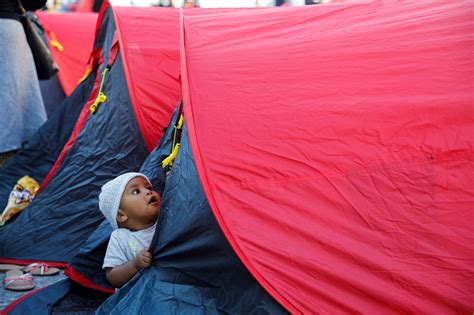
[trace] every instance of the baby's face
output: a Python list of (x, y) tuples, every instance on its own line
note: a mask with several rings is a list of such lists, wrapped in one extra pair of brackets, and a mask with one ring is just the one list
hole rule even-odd
[(151, 220), (156, 220), (160, 209), (160, 201), (161, 203), (160, 195), (155, 191), (152, 188), (148, 181), (142, 177), (134, 177), (127, 185), (121, 198), (120, 209), (125, 212), (128, 217), (133, 220), (141, 223), (144, 222), (148, 222)]

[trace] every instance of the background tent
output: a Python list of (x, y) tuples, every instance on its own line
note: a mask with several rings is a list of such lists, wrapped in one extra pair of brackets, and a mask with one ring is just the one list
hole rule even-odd
[(65, 13), (50, 13), (42, 11), (37, 11), (37, 23), (43, 28), (38, 32), (42, 34), (52, 53), (54, 59), (59, 68), (59, 72), (54, 76), (48, 80), (40, 80), (40, 86), (42, 95), (46, 110), (49, 118), (57, 107), (65, 98), (71, 94), (78, 84), (79, 79), (83, 77), (86, 71), (86, 65), (90, 56), (94, 39), (95, 27), (97, 19), (97, 14), (87, 13), (88, 14)]
[[(62, 266), (78, 251), (103, 218), (97, 207), (97, 198), (101, 185), (114, 176), (127, 171), (138, 170), (149, 152), (147, 145), (156, 145), (179, 97), (178, 16), (169, 15), (167, 11), (158, 10), (152, 15), (146, 13), (148, 9), (129, 8), (112, 12), (106, 5), (96, 43), (102, 43), (101, 63), (91, 96), (80, 114), (70, 138), (42, 184), (40, 193), (29, 206), (4, 227), (0, 234), (0, 260), (22, 263), (39, 260)], [(93, 114), (88, 110), (101, 91), (108, 98)], [(143, 29), (152, 29), (159, 23), (164, 29), (153, 38), (140, 36)], [(128, 64), (130, 54), (126, 49), (132, 49), (134, 58), (141, 61), (132, 67)], [(128, 31), (137, 36), (127, 38), (122, 28), (126, 22)], [(147, 115), (149, 110), (161, 109), (162, 114)], [(161, 85), (160, 77), (165, 82), (174, 82), (174, 87)], [(144, 84), (148, 84), (145, 90), (149, 93), (142, 93)], [(154, 79), (148, 78), (150, 73), (154, 74)], [(176, 36), (166, 35), (169, 31)], [(173, 100), (166, 104), (163, 100)], [(127, 22), (130, 17), (134, 22)]]
[(473, 308), (474, 246), (472, 229), (474, 196), (473, 142), (474, 22), (472, 1), (405, 2), (375, 1), (296, 8), (283, 8), (210, 16), (184, 16), (182, 54), (184, 103), (191, 147), (203, 189), (219, 224), (236, 253), (266, 290), (291, 312), (339, 314), (363, 312), (369, 314), (410, 313), (455, 314), (471, 312)]
[(60, 70), (57, 74), (60, 83), (66, 96), (69, 96), (76, 87), (79, 80), (83, 77), (86, 70), (86, 65), (90, 56), (94, 40), (95, 28), (98, 15), (95, 13), (50, 13), (38, 10), (37, 14), (40, 24), (44, 29), (46, 38), (54, 59)]

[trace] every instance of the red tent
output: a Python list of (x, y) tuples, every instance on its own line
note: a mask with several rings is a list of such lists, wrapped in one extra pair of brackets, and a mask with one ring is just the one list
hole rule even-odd
[(334, 314), (362, 312), (368, 314), (409, 313), (440, 314), (471, 313), (474, 307), (474, 238), (472, 224), (474, 220), (474, 120), (473, 1), (401, 2), (377, 2), (367, 1), (298, 8), (281, 8), (202, 16), (184, 15), (182, 29), (182, 72), (186, 119), (197, 169), (212, 210), (233, 248), (258, 281), (283, 305), (292, 312)]
[[(113, 13), (117, 24), (117, 30), (120, 40), (121, 53), (124, 60), (124, 69), (131, 100), (135, 110), (135, 114), (148, 148), (150, 152), (158, 143), (164, 129), (168, 124), (170, 113), (180, 98), (179, 79), (179, 53), (177, 49), (179, 29), (178, 18), (179, 11), (170, 9), (114, 7)], [(163, 31), (154, 28), (158, 21), (167, 30)], [(148, 32), (159, 32), (159, 37), (155, 34)], [(144, 32), (144, 30), (154, 30)]]
[(37, 11), (38, 18), (45, 31), (46, 36), (54, 59), (59, 67), (58, 77), (65, 94), (68, 96), (76, 87), (80, 78), (85, 74), (87, 64), (92, 48), (97, 17), (96, 13), (52, 13)]

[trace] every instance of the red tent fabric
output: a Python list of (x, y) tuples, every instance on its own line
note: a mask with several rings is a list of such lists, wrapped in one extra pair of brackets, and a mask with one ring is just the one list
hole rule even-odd
[(259, 282), (287, 309), (295, 313), (446, 314), (471, 313), (474, 308), (474, 241), (472, 223), (474, 219), (474, 120), (473, 1), (403, 2), (367, 2), (247, 11), (225, 14), (182, 17), (182, 73), (186, 120), (197, 169), (212, 210), (233, 248)]
[[(122, 57), (124, 61), (124, 69), (132, 103), (134, 107), (136, 116), (146, 143), (150, 151), (157, 145), (163, 131), (168, 125), (170, 114), (181, 98), (179, 75), (179, 11), (172, 8), (142, 8), (114, 7), (114, 16), (116, 21)], [(157, 30), (156, 25), (161, 26)], [(145, 32), (142, 30), (154, 30)], [(156, 36), (157, 31), (160, 35)]]
[(80, 0), (79, 3), (78, 11), (81, 12), (93, 12), (94, 0)]
[[(97, 18), (97, 13), (50, 13), (41, 11), (37, 11), (36, 13), (42, 26), (44, 27), (46, 36), (54, 59), (59, 67), (58, 77), (62, 87), (66, 95), (70, 95), (77, 85), (80, 78), (82, 78), (86, 70), (86, 66), (91, 52), (95, 33), (95, 29)], [(54, 39), (62, 46), (63, 50), (59, 46), (51, 44)]]
[[(137, 7), (118, 7), (114, 6), (113, 11), (118, 33), (121, 55), (124, 61), (124, 69), (132, 103), (134, 107), (137, 120), (139, 124), (147, 146), (150, 151), (157, 145), (163, 131), (168, 126), (170, 113), (181, 99), (180, 82), (179, 25), (179, 10), (172, 8), (165, 8), (153, 7), (149, 8)], [(234, 12), (239, 10), (233, 9), (219, 9), (213, 10), (191, 9), (188, 14), (193, 15), (201, 15)], [(155, 36), (158, 31), (160, 36)]]

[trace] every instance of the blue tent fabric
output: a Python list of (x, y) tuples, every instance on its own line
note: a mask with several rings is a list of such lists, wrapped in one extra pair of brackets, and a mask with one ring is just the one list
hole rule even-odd
[[(97, 286), (108, 289), (112, 289), (105, 277), (105, 273), (102, 269), (103, 260), (112, 229), (109, 223), (104, 219), (94, 232), (84, 244), (77, 254), (73, 258), (69, 264), (71, 268)], [(139, 171), (143, 173), (150, 179), (154, 189), (162, 195), (164, 189), (166, 177), (165, 176), (165, 170), (161, 167), (161, 162), (171, 151), (173, 128), (169, 127), (165, 132), (158, 146), (148, 156)], [(177, 114), (177, 110), (175, 110), (171, 119), (170, 126), (175, 121)]]
[(105, 274), (102, 269), (102, 266), (109, 239), (112, 229), (109, 222), (104, 219), (78, 252), (72, 259), (69, 265), (72, 268), (82, 276), (98, 286), (107, 289), (112, 289), (112, 288), (106, 279)]
[[(100, 306), (96, 303), (100, 297), (100, 302), (105, 301), (109, 294), (90, 289), (73, 282), (71, 279), (66, 279), (51, 286), (46, 290), (42, 290), (37, 292), (27, 299), (15, 306), (9, 314), (24, 314), (29, 312), (34, 309), (42, 310), (40, 313), (57, 313), (60, 308), (66, 314), (76, 313), (78, 306), (71, 307), (71, 303), (63, 303), (62, 300), (78, 300), (79, 293), (83, 288), (82, 297), (82, 308), (89, 310), (84, 313), (90, 313), (96, 310)], [(102, 265), (110, 235), (112, 231), (110, 224), (104, 218), (97, 228), (90, 236), (78, 252), (70, 262), (69, 266), (81, 275), (96, 285), (105, 289), (112, 289), (105, 276), (105, 272), (102, 269)], [(145, 173), (152, 183), (155, 190), (162, 194), (164, 189), (165, 181), (165, 171), (161, 166), (161, 162), (171, 151), (173, 128), (169, 127), (165, 132), (159, 144), (150, 154), (146, 159), (139, 172)], [(170, 126), (172, 126), (177, 117), (177, 110), (175, 110), (171, 119)]]
[(186, 130), (184, 130), (179, 153), (172, 171), (168, 178), (162, 200), (162, 204), (155, 235), (151, 245), (154, 257), (152, 267), (143, 270), (101, 305), (96, 314), (157, 313), (218, 314), (222, 313), (243, 314), (279, 314), (287, 312), (268, 294), (264, 291), (239, 260), (224, 237), (209, 207), (197, 175), (189, 145)]
[(7, 203), (10, 192), (18, 179), (25, 175), (28, 175), (40, 183), (42, 182), (51, 168), (54, 164), (62, 149), (70, 137), (76, 121), (81, 111), (91, 92), (95, 76), (92, 75), (76, 88), (72, 94), (60, 104), (57, 107), (43, 126), (26, 142), (21, 150), (0, 169), (0, 206), (3, 208)]
[(55, 75), (48, 80), (39, 81), (41, 93), (48, 119), (53, 113), (57, 107), (66, 97), (66, 96), (62, 88), (57, 75)]
[(179, 103), (173, 112), (168, 125), (157, 147), (152, 151), (143, 164), (140, 170), (143, 173), (150, 179), (154, 190), (158, 192), (162, 196), (165, 190), (166, 178), (166, 170), (162, 166), (162, 161), (167, 157), (168, 157), (172, 150), (174, 127), (179, 119), (180, 113), (181, 113), (180, 108), (181, 104)]
[(133, 112), (124, 76), (121, 58), (118, 56), (105, 79), (104, 90), (108, 98), (106, 102), (100, 106), (96, 114), (90, 116), (52, 179), (30, 205), (5, 226), (0, 234), (0, 257), (21, 260), (39, 260), (57, 262), (67, 262), (77, 253), (81, 246), (102, 220), (102, 215), (97, 207), (97, 199), (101, 186), (107, 181), (123, 172), (139, 169), (148, 153)]
[[(74, 314), (78, 313), (78, 309), (87, 314), (94, 312), (99, 306), (110, 295), (106, 293), (84, 287), (70, 279), (65, 279), (43, 290), (37, 292), (30, 297), (16, 305), (9, 314), (26, 314), (36, 309), (41, 311), (38, 313), (51, 313), (56, 314), (61, 313)], [(106, 289), (112, 289), (105, 277), (105, 273), (102, 269), (103, 260), (112, 229), (109, 223), (103, 217), (102, 221), (73, 258), (70, 263), (70, 267), (96, 285)], [(165, 184), (165, 172), (161, 165), (161, 161), (168, 155), (171, 150), (172, 136), (173, 128), (168, 128), (165, 132), (158, 146), (152, 151), (143, 164), (140, 171), (148, 176), (154, 187), (161, 195)], [(170, 122), (174, 121), (177, 115), (177, 111), (175, 111)], [(63, 302), (64, 301), (75, 301), (75, 303)]]
[[(60, 299), (55, 303), (51, 309), (53, 314), (92, 314), (110, 294), (82, 287), (82, 286), (69, 279), (65, 279), (64, 282), (68, 283), (69, 287), (66, 294)], [(64, 292), (67, 290), (57, 290)]]
[(65, 296), (65, 295), (69, 290), (72, 282), (68, 279), (64, 279), (41, 290), (28, 297), (27, 299), (23, 300), (16, 305), (8, 314), (48, 314), (52, 306), (58, 301)]

